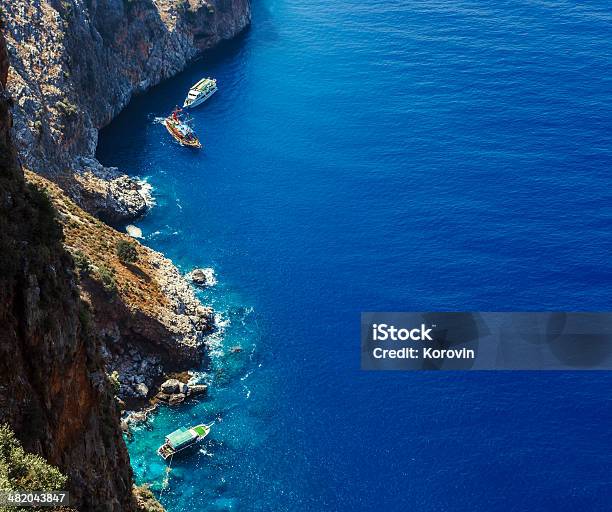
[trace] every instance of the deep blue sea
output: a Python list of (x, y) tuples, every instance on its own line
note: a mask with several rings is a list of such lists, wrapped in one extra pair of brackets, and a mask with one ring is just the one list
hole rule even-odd
[[(148, 245), (167, 254), (185, 272), (196, 266), (214, 266), (220, 283), (200, 295), (218, 311), (221, 328), (211, 343), (211, 359), (201, 376), (211, 387), (209, 399), (177, 409), (162, 409), (128, 444), (138, 482), (150, 482), (169, 512), (218, 511), (409, 511), (413, 512), (612, 511), (612, 374), (545, 372), (438, 373), (364, 372), (360, 371), (360, 311), (612, 309), (612, 11), (609, 0), (500, 0), (492, 3), (473, 0), (254, 0), (252, 29), (193, 64), (184, 72), (136, 99), (100, 136), (99, 159), (136, 176), (148, 178), (158, 205), (138, 223)], [(205, 75), (218, 78), (219, 92), (191, 114), (205, 149), (196, 153), (175, 144), (157, 120), (182, 101), (189, 86)], [(166, 485), (164, 467), (154, 451), (175, 427), (220, 418), (201, 450), (174, 460)], [(238, 355), (228, 350), (237, 344), (244, 348)]]

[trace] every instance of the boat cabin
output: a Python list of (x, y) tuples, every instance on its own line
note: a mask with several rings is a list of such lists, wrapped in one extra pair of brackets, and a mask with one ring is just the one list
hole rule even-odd
[(178, 452), (200, 441), (209, 433), (212, 423), (209, 425), (199, 425), (192, 427), (182, 427), (167, 435), (165, 439), (165, 443), (158, 450), (159, 455), (166, 459)]

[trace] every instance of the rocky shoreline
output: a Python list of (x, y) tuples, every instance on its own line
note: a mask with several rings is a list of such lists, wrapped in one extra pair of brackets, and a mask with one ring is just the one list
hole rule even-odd
[(2, 11), (11, 63), (7, 88), (14, 100), (14, 136), (22, 164), (29, 169), (54, 181), (78, 204), (91, 213), (111, 223), (126, 222), (144, 214), (147, 209), (146, 198), (139, 194), (139, 183), (115, 168), (104, 167), (95, 158), (99, 130), (108, 124), (129, 102), (131, 98), (183, 70), (187, 64), (205, 50), (237, 35), (251, 23), (250, 0), (191, 0), (184, 2), (169, 0), (111, 0), (85, 4), (76, 0), (57, 1), (33, 0), (28, 2), (3, 2)]
[(175, 406), (181, 404), (190, 399), (205, 398), (208, 392), (208, 385), (200, 383), (194, 383), (195, 374), (191, 372), (184, 372), (180, 373), (172, 374), (160, 384), (156, 393), (149, 401), (146, 405), (139, 404), (135, 407), (131, 407), (125, 403), (124, 411), (121, 423), (121, 430), (130, 437), (130, 427), (148, 421), (150, 415), (155, 412), (160, 404), (171, 406)]
[[(133, 408), (144, 407), (157, 392), (157, 387), (173, 372), (182, 372), (200, 366), (205, 355), (207, 337), (216, 329), (214, 310), (202, 304), (195, 292), (196, 282), (210, 286), (214, 285), (214, 271), (210, 269), (194, 269), (184, 277), (169, 258), (160, 253), (142, 245), (127, 234), (121, 233), (91, 216), (65, 195), (55, 184), (27, 170), (26, 178), (29, 182), (46, 191), (57, 211), (64, 232), (65, 244), (75, 259), (78, 273), (81, 297), (89, 307), (92, 314), (92, 322), (101, 341), (101, 352), (119, 400)], [(121, 261), (116, 251), (123, 243), (134, 250), (132, 262)]]
[[(189, 283), (189, 274), (183, 277), (170, 260), (151, 250), (153, 264), (158, 270), (162, 292), (170, 299), (173, 310), (177, 314), (161, 319), (174, 334), (174, 339), (161, 351), (141, 343), (136, 343), (122, 339), (120, 331), (111, 332), (103, 330), (106, 343), (103, 351), (108, 373), (112, 375), (116, 372), (118, 385), (117, 396), (122, 402), (129, 404), (129, 408), (139, 410), (147, 406), (150, 400), (157, 398), (164, 402), (163, 389), (163, 382), (175, 372), (201, 365), (206, 345), (206, 337), (216, 329), (214, 311), (209, 307), (202, 305), (195, 295)], [(182, 384), (188, 385), (190, 381), (181, 377)], [(200, 394), (200, 388), (196, 387), (193, 395)], [(173, 405), (179, 402), (175, 399), (167, 401)], [(176, 390), (181, 393), (186, 392), (186, 396), (192, 396), (190, 392)], [(191, 387), (198, 386), (191, 381)]]
[[(106, 168), (95, 159), (98, 131), (110, 122), (135, 95), (180, 72), (190, 60), (224, 40), (234, 37), (251, 23), (250, 0), (115, 0), (84, 2), (77, 0), (18, 0), (2, 3), (1, 22), (7, 45), (0, 36), (0, 128), (5, 165), (10, 171), (5, 188), (11, 191), (0, 205), (20, 228), (6, 233), (7, 242), (24, 266), (4, 287), (6, 332), (19, 336), (2, 347), (13, 370), (3, 372), (10, 401), (0, 403), (4, 419), (10, 423), (27, 448), (49, 460), (69, 476), (69, 490), (77, 510), (137, 511), (145, 500), (150, 507), (153, 496), (138, 494), (120, 428), (119, 407), (139, 409), (133, 416), (146, 418), (156, 403), (176, 404), (206, 393), (206, 386), (192, 381), (186, 370), (201, 365), (207, 337), (215, 328), (213, 311), (199, 302), (192, 285), (211, 286), (215, 273), (184, 277), (169, 259), (110, 227), (145, 215), (151, 205), (146, 186), (115, 168)], [(33, 430), (25, 410), (35, 414), (42, 428)], [(28, 235), (41, 249), (35, 252), (21, 239)], [(18, 211), (9, 207), (17, 200), (27, 206)], [(21, 314), (25, 303), (25, 319), (12, 317), (10, 312)], [(29, 209), (37, 216), (18, 217)], [(129, 259), (118, 249), (128, 247)], [(19, 328), (10, 326), (20, 320)]]
[(117, 224), (138, 218), (146, 214), (153, 202), (147, 188), (143, 182), (123, 174), (115, 167), (104, 167), (96, 160), (89, 158), (79, 158), (79, 167), (72, 176), (77, 186), (69, 189), (71, 196), (87, 211), (109, 223)]
[[(11, 64), (8, 87), (14, 101), (13, 131), (20, 158), (24, 166), (54, 184), (83, 210), (109, 224), (117, 225), (145, 215), (152, 204), (146, 185), (116, 169), (103, 166), (95, 159), (98, 131), (112, 120), (134, 95), (142, 92), (182, 70), (190, 60), (221, 41), (233, 37), (249, 25), (251, 13), (249, 0), (193, 0), (183, 3), (166, 0), (111, 0), (86, 7), (74, 0), (58, 2), (35, 1), (9, 3), (3, 9)], [(212, 269), (196, 269), (193, 274), (183, 277), (170, 260), (150, 249), (146, 254), (148, 268), (143, 274), (157, 283), (160, 306), (119, 294), (121, 300), (109, 302), (94, 280), (84, 278), (81, 288), (86, 300), (91, 304), (97, 329), (103, 341), (103, 355), (110, 375), (116, 375), (119, 400), (145, 405), (168, 373), (201, 364), (206, 335), (214, 329), (213, 310), (201, 304), (191, 286), (211, 286), (216, 282)], [(74, 235), (73, 254), (86, 254), (93, 262), (98, 257), (86, 249), (94, 237), (115, 237), (106, 231), (95, 235)], [(134, 280), (123, 268), (107, 258), (98, 265), (92, 263), (93, 275), (110, 269), (120, 287), (124, 277)], [(30, 174), (30, 181), (38, 181)]]

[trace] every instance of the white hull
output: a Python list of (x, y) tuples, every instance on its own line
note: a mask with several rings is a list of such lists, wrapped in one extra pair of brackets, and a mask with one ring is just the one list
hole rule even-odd
[(201, 104), (212, 96), (218, 89), (216, 86), (215, 88), (209, 91), (209, 92), (198, 97), (190, 104), (187, 104), (187, 99), (184, 103), (183, 107), (186, 108), (193, 108)]
[(173, 449), (166, 452), (163, 451), (164, 445), (160, 447), (157, 451), (158, 455), (159, 455), (165, 460), (175, 455), (175, 454), (187, 449), (192, 448), (200, 443), (204, 438), (203, 436), (192, 443), (188, 445), (182, 447), (176, 450)]

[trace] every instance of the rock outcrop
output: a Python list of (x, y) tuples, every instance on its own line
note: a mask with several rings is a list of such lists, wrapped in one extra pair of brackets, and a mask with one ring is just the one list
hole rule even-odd
[(98, 130), (110, 122), (135, 93), (139, 93), (182, 70), (188, 61), (222, 40), (233, 37), (249, 24), (251, 15), (249, 0), (19, 0), (0, 0), (12, 63), (10, 91), (15, 99), (15, 133), (20, 156), (26, 167), (55, 181), (84, 209), (109, 221), (123, 221), (141, 214), (147, 209), (146, 197), (140, 193), (138, 183), (124, 176), (116, 169), (105, 169), (95, 159)]
[(183, 402), (189, 397), (207, 394), (208, 388), (206, 384), (190, 384), (186, 382), (179, 381), (178, 379), (172, 378), (163, 382), (160, 387), (159, 391), (155, 396), (155, 400), (163, 402), (169, 405), (177, 405)]
[(209, 287), (214, 286), (217, 282), (216, 275), (215, 277), (214, 269), (210, 268), (197, 268), (189, 272), (186, 276), (191, 282), (198, 286), (203, 287)]
[[(119, 383), (118, 395), (124, 399), (136, 398), (145, 399), (167, 372), (183, 370), (200, 365), (204, 354), (206, 336), (214, 327), (214, 317), (212, 309), (201, 304), (188, 282), (169, 259), (138, 242), (128, 235), (117, 231), (87, 213), (64, 194), (60, 188), (45, 178), (31, 172), (25, 172), (28, 181), (46, 191), (58, 213), (58, 219), (63, 226), (65, 243), (77, 261), (82, 296), (92, 311), (94, 324), (104, 343), (103, 354), (107, 362), (109, 373), (116, 372)], [(133, 263), (122, 262), (117, 253), (117, 247), (122, 243), (129, 243), (135, 249), (136, 259)]]
[[(0, 14), (9, 49), (0, 36), (0, 421), (11, 425), (26, 450), (41, 455), (67, 475), (72, 504), (79, 510), (126, 511), (160, 509), (148, 489), (133, 488), (132, 473), (121, 431), (117, 395), (144, 400), (163, 380), (167, 370), (180, 370), (200, 362), (206, 335), (213, 326), (212, 310), (200, 304), (189, 284), (169, 260), (99, 221), (118, 222), (141, 216), (148, 208), (145, 186), (114, 168), (104, 168), (95, 158), (98, 130), (110, 122), (132, 97), (181, 70), (189, 60), (220, 41), (236, 35), (250, 23), (250, 0), (0, 0)], [(136, 243), (136, 262), (120, 261), (116, 250), (118, 242)], [(205, 386), (178, 387), (184, 397), (206, 392)], [(21, 164), (30, 170), (26, 184)]]
[(6, 49), (0, 34), (0, 423), (9, 423), (26, 450), (40, 455), (67, 475), (73, 507), (81, 511), (101, 510), (117, 512), (137, 510), (132, 493), (132, 473), (127, 452), (119, 427), (119, 413), (104, 369), (99, 340), (89, 324), (87, 307), (80, 300), (71, 256), (63, 248), (61, 230), (48, 197), (35, 187), (26, 185), (10, 135), (12, 121), (9, 109), (11, 101), (5, 87), (8, 68)]

